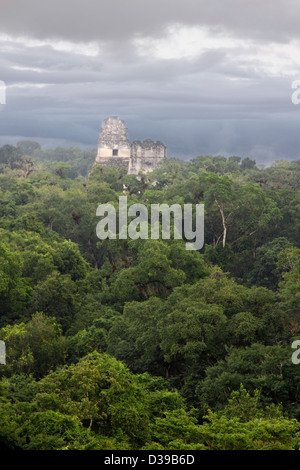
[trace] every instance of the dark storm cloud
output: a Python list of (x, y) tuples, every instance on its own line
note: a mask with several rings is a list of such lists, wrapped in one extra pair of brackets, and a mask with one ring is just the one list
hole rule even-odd
[(116, 41), (130, 38), (134, 35), (159, 35), (166, 26), (175, 23), (181, 23), (191, 25), (209, 25), (215, 28), (225, 28), (238, 35), (266, 38), (276, 41), (299, 36), (299, 16), (300, 6), (298, 0), (253, 0), (249, 2), (238, 0), (161, 0), (87, 0), (53, 0), (49, 1), (33, 0), (1, 0), (0, 30), (18, 35), (23, 34), (43, 38), (68, 38), (76, 41), (101, 40)]
[[(22, 138), (35, 139), (46, 145), (65, 145), (96, 146), (101, 120), (110, 115), (117, 115), (126, 120), (131, 140), (150, 138), (163, 141), (168, 146), (168, 156), (191, 158), (200, 154), (215, 154), (248, 156), (266, 162), (281, 158), (296, 158), (300, 153), (299, 138), (300, 107), (291, 104), (291, 80), (297, 78), (300, 61), (298, 50), (300, 6), (296, 1), (269, 1), (213, 0), (209, 2), (200, 0), (151, 0), (97, 0), (73, 1), (0, 0), (0, 79), (7, 83), (7, 105), (0, 107), (0, 144), (16, 142)], [(203, 27), (204, 36), (193, 36), (195, 26)], [(296, 41), (294, 49), (285, 49), (290, 40)]]

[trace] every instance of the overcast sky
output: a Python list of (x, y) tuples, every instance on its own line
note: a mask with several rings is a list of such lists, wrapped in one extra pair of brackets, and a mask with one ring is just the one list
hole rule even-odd
[(268, 164), (275, 160), (300, 158), (300, 105), (292, 104), (292, 82), (300, 79), (300, 0), (62, 0), (0, 0), (0, 79), (6, 83), (6, 105), (0, 105), (0, 145), (7, 143), (14, 144), (22, 139), (33, 139), (48, 147), (65, 146), (96, 147), (102, 120), (109, 116), (118, 116), (126, 121), (130, 140), (150, 138), (163, 141), (167, 147), (167, 156), (189, 159), (199, 155), (236, 155), (253, 158), (259, 163)]

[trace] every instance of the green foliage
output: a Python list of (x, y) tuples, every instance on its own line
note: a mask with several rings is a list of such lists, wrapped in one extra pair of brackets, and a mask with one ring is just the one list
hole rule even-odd
[(254, 263), (253, 268), (249, 274), (249, 280), (251, 285), (261, 285), (269, 288), (270, 289), (276, 290), (276, 289), (281, 278), (281, 274), (278, 268), (278, 257), (281, 251), (291, 246), (290, 242), (284, 237), (280, 237), (269, 242), (257, 249), (255, 262)]
[[(287, 450), (299, 448), (298, 436), (300, 415), (299, 366), (291, 362), (292, 342), (300, 337), (300, 239), (300, 161), (279, 161), (266, 168), (257, 167), (255, 161), (237, 156), (199, 156), (189, 162), (167, 158), (151, 174), (129, 175), (122, 169), (93, 166), (96, 151), (73, 148), (44, 149), (36, 142), (22, 140), (15, 146), (0, 147), (0, 338), (6, 345), (6, 364), (0, 364), (0, 448), (33, 450), (145, 449), (156, 450), (253, 449)], [(99, 240), (96, 235), (98, 204), (111, 203), (117, 208), (120, 195), (127, 195), (128, 204), (141, 203), (148, 207), (153, 203), (205, 205), (205, 247), (199, 251), (186, 251), (185, 240), (111, 240)]]
[[(272, 403), (278, 404), (282, 403), (291, 416), (299, 417), (299, 394), (297, 390), (297, 384), (299, 380), (299, 370), (292, 364), (291, 359), (290, 348), (277, 345), (267, 346), (254, 342), (251, 346), (240, 349), (236, 348), (231, 348), (228, 355), (225, 360), (220, 361), (214, 366), (207, 368), (205, 381), (198, 388), (199, 398), (205, 406), (212, 407), (219, 409), (224, 406), (232, 391), (237, 390), (241, 382), (248, 390), (254, 392), (255, 388), (261, 390), (261, 400), (268, 405)], [(293, 396), (293, 404), (291, 404), (291, 396)]]
[(0, 338), (5, 342), (7, 350), (7, 358), (6, 363), (3, 367), (3, 374), (13, 374), (20, 373), (33, 374), (38, 377), (43, 376), (58, 365), (64, 363), (67, 350), (67, 340), (62, 335), (61, 327), (57, 324), (55, 319), (47, 317), (42, 313), (39, 312), (32, 315), (30, 322), (4, 326), (0, 331)]
[(26, 140), (22, 140), (17, 143), (17, 148), (19, 148), (24, 155), (33, 156), (35, 152), (40, 151), (41, 151), (41, 147), (39, 143), (34, 141)]
[(19, 163), (22, 159), (23, 154), (20, 149), (11, 145), (6, 145), (0, 148), (0, 165), (2, 172), (6, 165), (10, 167), (10, 169), (16, 168), (18, 161)]
[(293, 450), (297, 448), (298, 444), (299, 423), (295, 420), (289, 420), (283, 416), (280, 407), (276, 407), (272, 406), (265, 409), (259, 407), (260, 394), (257, 389), (252, 397), (242, 385), (239, 391), (233, 392), (223, 412), (214, 413), (210, 411), (206, 417), (206, 421), (201, 428), (202, 436), (209, 450)]
[(72, 280), (69, 274), (61, 274), (55, 271), (48, 275), (45, 279), (36, 285), (33, 291), (29, 309), (33, 312), (40, 311), (47, 315), (56, 318), (61, 325), (64, 331), (69, 327), (75, 314), (75, 305), (77, 290), (76, 284)]
[(31, 289), (27, 280), (22, 275), (22, 265), (19, 253), (10, 251), (4, 244), (0, 243), (0, 321), (2, 324), (7, 321), (19, 316), (26, 307), (30, 299)]

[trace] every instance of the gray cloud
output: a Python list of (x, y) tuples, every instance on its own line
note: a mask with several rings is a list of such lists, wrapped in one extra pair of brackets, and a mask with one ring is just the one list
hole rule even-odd
[[(183, 158), (191, 158), (200, 154), (215, 154), (248, 156), (266, 162), (283, 158), (298, 158), (299, 151), (298, 127), (300, 108), (291, 104), (291, 82), (296, 76), (300, 62), (297, 47), (290, 49), (289, 41), (300, 41), (300, 4), (293, 0), (285, 1), (243, 2), (236, 0), (213, 0), (209, 2), (200, 0), (153, 0), (149, 2), (140, 0), (72, 1), (1, 0), (0, 23), (0, 79), (7, 83), (7, 105), (0, 107), (0, 144), (16, 142), (22, 138), (32, 138), (46, 145), (64, 145), (96, 146), (101, 120), (110, 115), (117, 115), (126, 120), (131, 140), (150, 138), (163, 141), (168, 146), (168, 155)], [(188, 28), (198, 25), (203, 26), (212, 39), (220, 41), (212, 47), (197, 39), (191, 41), (191, 47), (196, 46), (196, 52), (189, 56), (189, 51), (176, 55), (176, 35), (166, 40), (173, 47), (174, 57), (161, 55), (163, 40), (168, 34), (167, 26), (180, 24)], [(236, 39), (232, 44), (222, 43), (222, 37)], [(133, 41), (137, 38), (144, 39), (141, 48)]]
[(240, 36), (268, 38), (277, 41), (283, 41), (291, 37), (299, 37), (299, 22), (300, 6), (298, 0), (253, 0), (249, 2), (242, 2), (238, 0), (179, 0), (151, 0), (151, 2), (143, 0), (52, 0), (51, 2), (38, 0), (1, 0), (0, 30), (17, 35), (23, 34), (40, 38), (67, 38), (78, 41), (99, 40), (117, 41), (130, 38), (134, 35), (159, 35), (168, 24), (179, 23), (194, 25), (208, 25), (214, 28), (225, 28)]

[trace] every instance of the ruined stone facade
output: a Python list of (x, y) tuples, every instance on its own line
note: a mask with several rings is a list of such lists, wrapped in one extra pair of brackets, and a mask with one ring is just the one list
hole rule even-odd
[(137, 141), (130, 143), (128, 136), (128, 131), (124, 121), (115, 116), (104, 119), (100, 133), (98, 144), (98, 151), (95, 163), (106, 166), (121, 167), (125, 167), (128, 174), (137, 174), (141, 171), (146, 172), (150, 172), (157, 168), (160, 160), (166, 157), (166, 148), (162, 142), (157, 142), (147, 139), (143, 142)]

